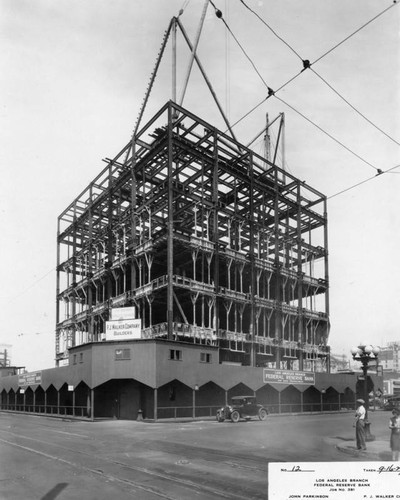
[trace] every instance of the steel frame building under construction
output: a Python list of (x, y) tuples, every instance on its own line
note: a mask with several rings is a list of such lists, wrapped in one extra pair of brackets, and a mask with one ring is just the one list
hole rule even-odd
[(329, 313), (326, 197), (311, 187), (183, 108), (170, 101), (142, 128), (114, 159), (108, 159), (104, 169), (58, 218), (56, 363), (61, 366), (68, 358), (68, 348), (102, 341), (111, 309), (117, 307), (134, 306), (141, 323), (141, 339), (162, 339), (218, 347), (219, 363), (308, 371), (329, 371)]

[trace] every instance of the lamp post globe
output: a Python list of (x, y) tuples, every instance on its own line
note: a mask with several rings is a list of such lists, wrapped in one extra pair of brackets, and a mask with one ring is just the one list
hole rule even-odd
[(366, 441), (372, 441), (376, 438), (370, 433), (370, 423), (368, 420), (369, 398), (368, 385), (368, 370), (371, 366), (369, 361), (373, 361), (375, 366), (377, 365), (378, 357), (380, 350), (378, 346), (373, 346), (366, 341), (362, 341), (357, 348), (353, 347), (350, 352), (352, 353), (353, 360), (361, 362), (361, 366), (363, 373), (363, 398), (365, 402), (365, 407), (366, 411), (365, 416), (365, 433)]
[(354, 347), (350, 349), (352, 350), (350, 351), (353, 357), (357, 355), (358, 351), (358, 347)]

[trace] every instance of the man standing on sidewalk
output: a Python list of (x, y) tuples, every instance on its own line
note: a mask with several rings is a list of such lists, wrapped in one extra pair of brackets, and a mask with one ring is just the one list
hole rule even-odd
[(366, 411), (364, 405), (365, 403), (363, 399), (357, 399), (356, 403), (358, 404), (355, 415), (356, 419), (355, 425), (356, 429), (356, 441), (358, 450), (366, 450), (365, 433), (365, 419)]

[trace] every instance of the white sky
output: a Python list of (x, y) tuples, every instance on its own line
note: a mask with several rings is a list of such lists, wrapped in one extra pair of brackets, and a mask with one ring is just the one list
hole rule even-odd
[[(57, 216), (104, 167), (102, 158), (115, 156), (129, 140), (165, 31), (186, 1), (171, 0), (0, 0), (0, 169), (0, 277), (0, 343), (12, 344), (12, 362), (32, 370), (54, 366), (56, 231)], [(348, 354), (351, 347), (364, 339), (379, 345), (400, 338), (400, 278), (398, 252), (400, 237), (399, 189), (400, 167), (328, 201), (329, 232), (331, 333), (329, 342), (336, 354)], [(313, 66), (337, 91), (391, 137), (400, 143), (400, 52), (399, 48), (400, 6), (396, 5)], [(266, 112), (271, 119), (284, 111), (286, 120), (286, 158), (288, 171), (329, 196), (375, 175), (376, 171), (332, 140), (273, 97), (234, 128), (238, 140), (246, 144), (264, 127)], [(393, 3), (388, 0), (245, 0), (303, 58), (312, 62)], [(400, 164), (400, 147), (361, 118), (316, 76), (309, 69), (277, 94), (375, 167), (386, 170)], [(198, 51), (201, 61), (232, 124), (268, 95), (265, 86), (209, 5)], [(232, 30), (269, 86), (275, 90), (302, 69), (301, 60), (237, 0), (214, 0)], [(183, 106), (225, 131), (224, 124), (197, 69), (193, 71)], [(145, 121), (171, 97), (171, 45), (170, 41), (149, 102)], [(190, 0), (180, 19), (194, 41), (204, 1)], [(189, 55), (178, 36), (178, 96)]]

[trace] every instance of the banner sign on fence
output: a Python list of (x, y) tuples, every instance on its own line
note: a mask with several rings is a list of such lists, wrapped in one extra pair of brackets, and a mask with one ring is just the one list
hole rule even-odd
[(18, 384), (19, 386), (40, 385), (42, 381), (42, 373), (43, 372), (39, 371), (37, 372), (33, 372), (22, 374), (19, 375), (18, 380)]
[(106, 341), (113, 341), (118, 340), (118, 341), (130, 339), (141, 339), (141, 319), (125, 319), (127, 320), (106, 321)]
[(263, 379), (264, 383), (271, 383), (294, 384), (298, 384), (315, 385), (315, 374), (312, 372), (307, 372), (286, 370), (264, 369), (263, 372)]

